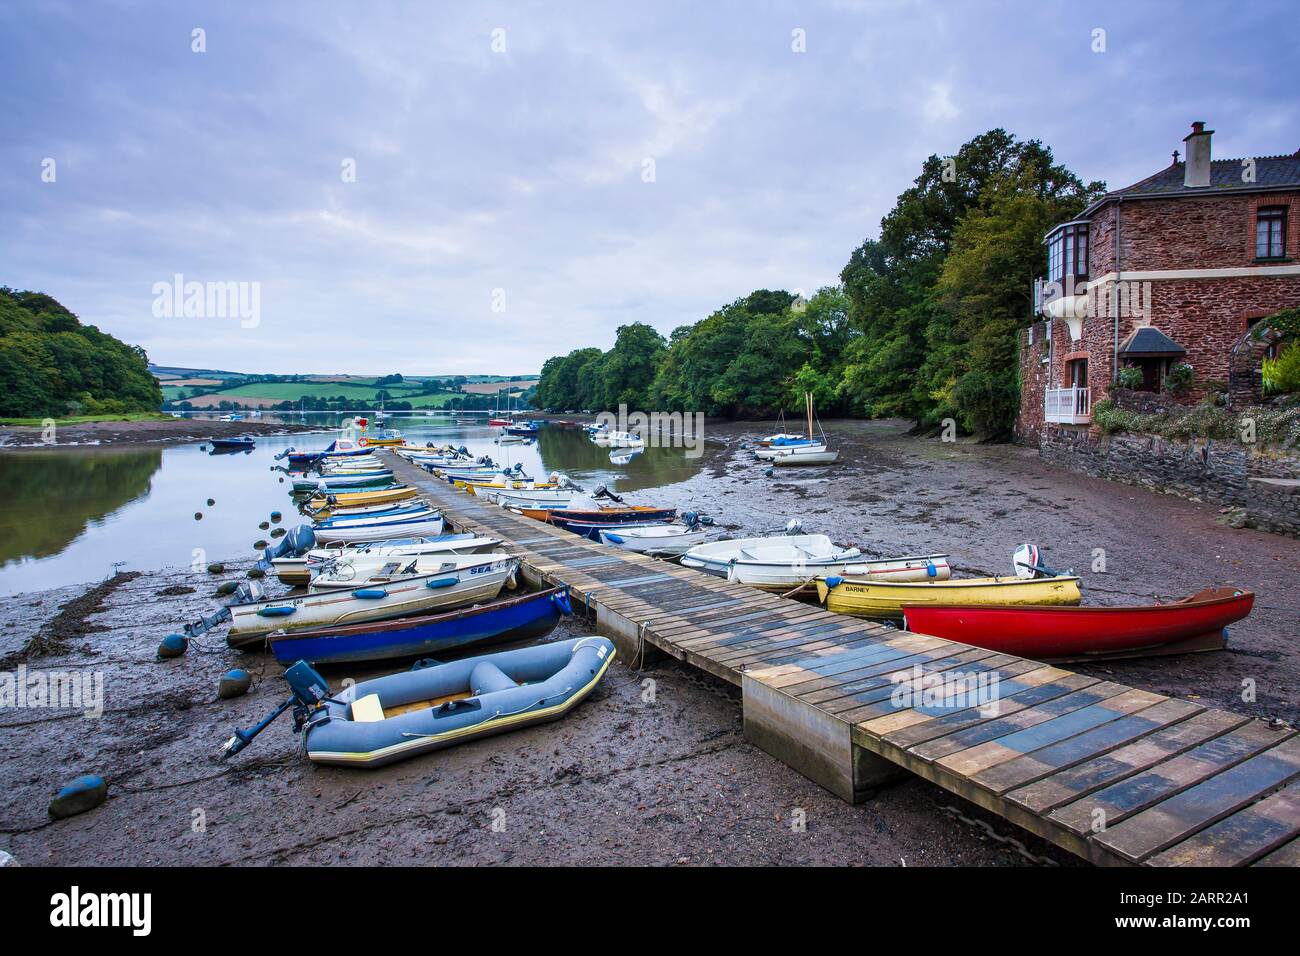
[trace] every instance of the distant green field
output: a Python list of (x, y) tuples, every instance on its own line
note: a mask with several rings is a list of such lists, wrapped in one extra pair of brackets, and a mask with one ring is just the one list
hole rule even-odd
[[(135, 413), (91, 415), (74, 416), (55, 419), (56, 425), (65, 425), (102, 422), (165, 420), (171, 420), (171, 416), (161, 413), (143, 412)], [(43, 427), (46, 419), (34, 418), (0, 418), (0, 425), (11, 426)]]
[[(354, 383), (318, 382), (282, 383), (252, 383), (208, 393), (212, 398), (237, 402), (242, 399), (261, 399), (275, 402), (296, 401), (304, 397), (330, 399), (342, 396), (361, 405), (378, 403), (378, 389), (371, 384), (361, 385)], [(415, 395), (417, 387), (389, 386), (384, 389), (393, 401), (409, 401), (415, 408), (441, 408), (454, 393), (442, 392), (431, 395)], [(165, 400), (175, 400), (178, 393), (183, 391), (187, 397), (193, 397), (194, 387), (179, 387), (163, 385), (163, 392)]]
[[(293, 401), (305, 396), (317, 398), (331, 398), (342, 395), (349, 398), (373, 399), (379, 391), (372, 384), (362, 385), (354, 383), (318, 382), (282, 383), (251, 383), (220, 391), (221, 396), (232, 400), (242, 397), (266, 399), (277, 401)], [(411, 391), (398, 387), (390, 387), (385, 390), (395, 398), (404, 397), (401, 393)]]

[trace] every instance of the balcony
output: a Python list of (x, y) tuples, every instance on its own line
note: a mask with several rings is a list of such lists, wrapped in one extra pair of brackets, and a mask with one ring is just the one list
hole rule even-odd
[(1089, 388), (1063, 388), (1045, 390), (1045, 422), (1061, 424), (1091, 424), (1091, 397)]

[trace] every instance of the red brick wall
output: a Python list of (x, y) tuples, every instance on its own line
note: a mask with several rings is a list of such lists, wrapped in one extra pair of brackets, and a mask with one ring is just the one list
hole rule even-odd
[[(1259, 195), (1213, 196), (1155, 200), (1136, 200), (1123, 203), (1119, 212), (1122, 270), (1156, 270), (1241, 267), (1255, 265), (1255, 213), (1260, 204), (1289, 206), (1287, 252), (1292, 258), (1300, 258), (1300, 196), (1298, 192)], [(1113, 234), (1102, 240), (1099, 224), (1094, 221), (1090, 234), (1090, 264), (1094, 278), (1113, 270)], [(1100, 257), (1094, 260), (1091, 253), (1095, 249)], [(1104, 260), (1106, 268), (1097, 270)]]
[[(1115, 231), (1118, 218), (1123, 272), (1253, 267), (1255, 260), (1255, 215), (1259, 206), (1288, 205), (1287, 255), (1300, 261), (1300, 191), (1250, 196), (1200, 196), (1183, 199), (1126, 201), (1121, 208), (1112, 202), (1093, 215), (1089, 235), (1090, 276), (1095, 280), (1115, 271)], [(1300, 304), (1300, 276), (1151, 280), (1150, 324), (1183, 346), (1199, 381), (1227, 382), (1231, 349), (1248, 327), (1251, 319)], [(1043, 389), (1068, 386), (1067, 354), (1087, 353), (1090, 383), (1093, 405), (1107, 396), (1112, 378), (1115, 337), (1113, 318), (1105, 315), (1085, 319), (1080, 340), (1072, 343), (1064, 320), (1053, 321), (1054, 357), (1050, 369), (1040, 363), (1043, 346), (1042, 325), (1036, 326), (1035, 345), (1027, 348), (1023, 332), (1020, 364), (1022, 395), (1016, 437), (1033, 442), (1042, 434)], [(1122, 317), (1117, 335), (1121, 341), (1136, 328), (1133, 317)], [(1204, 390), (1196, 389), (1183, 400), (1199, 401)]]

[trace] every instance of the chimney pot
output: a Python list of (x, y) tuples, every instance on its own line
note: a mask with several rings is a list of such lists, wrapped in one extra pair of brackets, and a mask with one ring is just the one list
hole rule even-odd
[(1211, 170), (1211, 138), (1214, 131), (1205, 129), (1205, 121), (1193, 121), (1192, 132), (1183, 138), (1186, 145), (1185, 155), (1184, 186), (1190, 188), (1201, 188), (1210, 186)]

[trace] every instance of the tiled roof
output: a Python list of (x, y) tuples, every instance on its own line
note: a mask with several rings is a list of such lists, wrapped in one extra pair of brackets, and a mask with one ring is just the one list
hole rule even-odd
[(1121, 344), (1118, 351), (1122, 355), (1185, 355), (1185, 349), (1157, 329), (1147, 326), (1136, 330)]
[(1255, 157), (1255, 183), (1242, 182), (1243, 159), (1224, 159), (1211, 161), (1210, 185), (1205, 187), (1188, 187), (1184, 185), (1185, 162), (1174, 164), (1131, 186), (1108, 193), (1106, 198), (1204, 194), (1223, 189), (1243, 190), (1288, 187), (1300, 187), (1300, 154), (1285, 156)]

